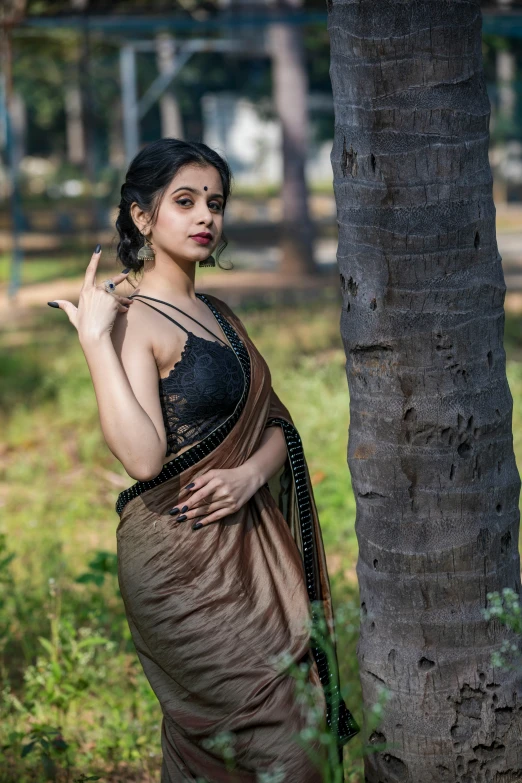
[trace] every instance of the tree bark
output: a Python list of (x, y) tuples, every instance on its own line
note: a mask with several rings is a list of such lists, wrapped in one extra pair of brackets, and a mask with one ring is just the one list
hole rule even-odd
[[(281, 125), (282, 135), (283, 182), (281, 191), (283, 219), (281, 243), (283, 252), (281, 272), (285, 274), (314, 274), (317, 270), (314, 253), (314, 228), (309, 209), (309, 195), (306, 177), (306, 157), (308, 144), (307, 79), (301, 28), (297, 25), (282, 23), (274, 23), (269, 26), (269, 44), (272, 61), (274, 103)], [(300, 3), (290, 0), (278, 3), (278, 8), (290, 11)]]
[(331, 156), (339, 226), (338, 260), (343, 298), (341, 330), (346, 353), (351, 412), (348, 459), (357, 506), (358, 572), (361, 597), (361, 635), (358, 653), (365, 705), (374, 704), (383, 685), (390, 693), (381, 729), (371, 738), (389, 747), (365, 760), (367, 783), (513, 783), (522, 779), (522, 686), (520, 672), (492, 669), (490, 656), (507, 634), (501, 625), (482, 619), (488, 592), (510, 587), (520, 593), (520, 563), (518, 551), (520, 481), (513, 452), (511, 395), (507, 382), (503, 341), (505, 284), (495, 236), (495, 214), (488, 154), (490, 112), (482, 66), (479, 0), (379, 0), (328, 0), (336, 134)]

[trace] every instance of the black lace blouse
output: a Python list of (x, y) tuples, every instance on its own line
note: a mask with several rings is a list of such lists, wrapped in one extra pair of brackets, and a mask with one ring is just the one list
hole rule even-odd
[(208, 331), (216, 339), (210, 340), (194, 334), (161, 310), (143, 301), (147, 305), (184, 330), (188, 334), (180, 359), (170, 371), (167, 377), (159, 379), (159, 393), (167, 439), (166, 456), (177, 453), (181, 448), (198, 442), (226, 420), (233, 412), (242, 395), (244, 384), (243, 371), (234, 351), (228, 344), (191, 316), (170, 303), (135, 293), (131, 298), (152, 300), (176, 309)]

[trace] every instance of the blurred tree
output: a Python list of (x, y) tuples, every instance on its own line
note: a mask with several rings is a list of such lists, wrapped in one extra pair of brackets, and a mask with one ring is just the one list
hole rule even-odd
[[(315, 233), (309, 206), (309, 190), (306, 178), (306, 161), (309, 139), (309, 128), (307, 104), (308, 86), (302, 30), (298, 24), (275, 22), (269, 25), (268, 39), (272, 62), (272, 72), (274, 103), (281, 126), (282, 138), (283, 179), (281, 192), (282, 204), (282, 261), (280, 269), (283, 274), (294, 275), (313, 274), (317, 272), (314, 250)], [(291, 14), (302, 6), (301, 0), (277, 0), (276, 9)]]
[(495, 236), (495, 212), (488, 155), (489, 105), (482, 66), (479, 0), (397, 2), (393, 0), (329, 0), (329, 24), (336, 133), (332, 154), (340, 236), (338, 253), (343, 300), (341, 328), (346, 354), (350, 399), (349, 464), (357, 505), (358, 567), (361, 603), (360, 672), (366, 706), (374, 705), (383, 686), (391, 694), (380, 729), (370, 740), (387, 743), (389, 749), (365, 757), (367, 783), (426, 781), (455, 783), (522, 779), (521, 673), (496, 669), (490, 658), (508, 632), (482, 616), (489, 592), (509, 587), (520, 593), (520, 559), (518, 554), (520, 481), (513, 453), (512, 398), (507, 382), (503, 341), (505, 284)]
[[(174, 87), (171, 85), (162, 95), (159, 101), (160, 105), (161, 123), (161, 136), (183, 139), (182, 117)], [(156, 37), (158, 73), (165, 74), (172, 70), (175, 63), (176, 48), (173, 36), (168, 33), (159, 33)]]

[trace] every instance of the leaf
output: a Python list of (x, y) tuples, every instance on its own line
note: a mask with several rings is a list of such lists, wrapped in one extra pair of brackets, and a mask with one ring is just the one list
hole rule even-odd
[(54, 657), (55, 653), (55, 649), (50, 641), (44, 637), (39, 637), (38, 640), (44, 649), (48, 652), (51, 657)]
[(105, 644), (110, 640), (100, 636), (98, 637), (90, 637), (79, 642), (78, 647), (79, 650), (84, 648), (89, 647)]
[(98, 583), (99, 575), (88, 572), (83, 574), (76, 578), (75, 583)]
[(68, 747), (68, 743), (61, 737), (56, 737), (52, 742), (53, 746), (56, 750), (61, 752), (66, 750)]
[(36, 744), (36, 740), (27, 744), (22, 747), (21, 758), (23, 758), (27, 756), (32, 751)]

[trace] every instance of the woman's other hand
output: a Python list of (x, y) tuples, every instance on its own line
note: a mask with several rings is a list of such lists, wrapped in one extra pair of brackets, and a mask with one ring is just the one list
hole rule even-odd
[[(110, 334), (118, 312), (125, 313), (133, 302), (130, 298), (107, 292), (102, 284), (96, 285), (96, 275), (98, 264), (101, 254), (101, 248), (98, 244), (87, 267), (79, 298), (78, 307), (66, 300), (56, 300), (51, 304), (65, 311), (70, 321), (77, 329), (80, 340), (97, 340), (105, 334)], [(127, 278), (128, 271), (109, 278), (117, 285)]]
[(217, 521), (241, 509), (262, 485), (261, 476), (255, 472), (246, 464), (232, 469), (213, 469), (198, 477), (179, 493), (177, 507), (169, 512), (178, 522), (195, 521), (194, 530)]

